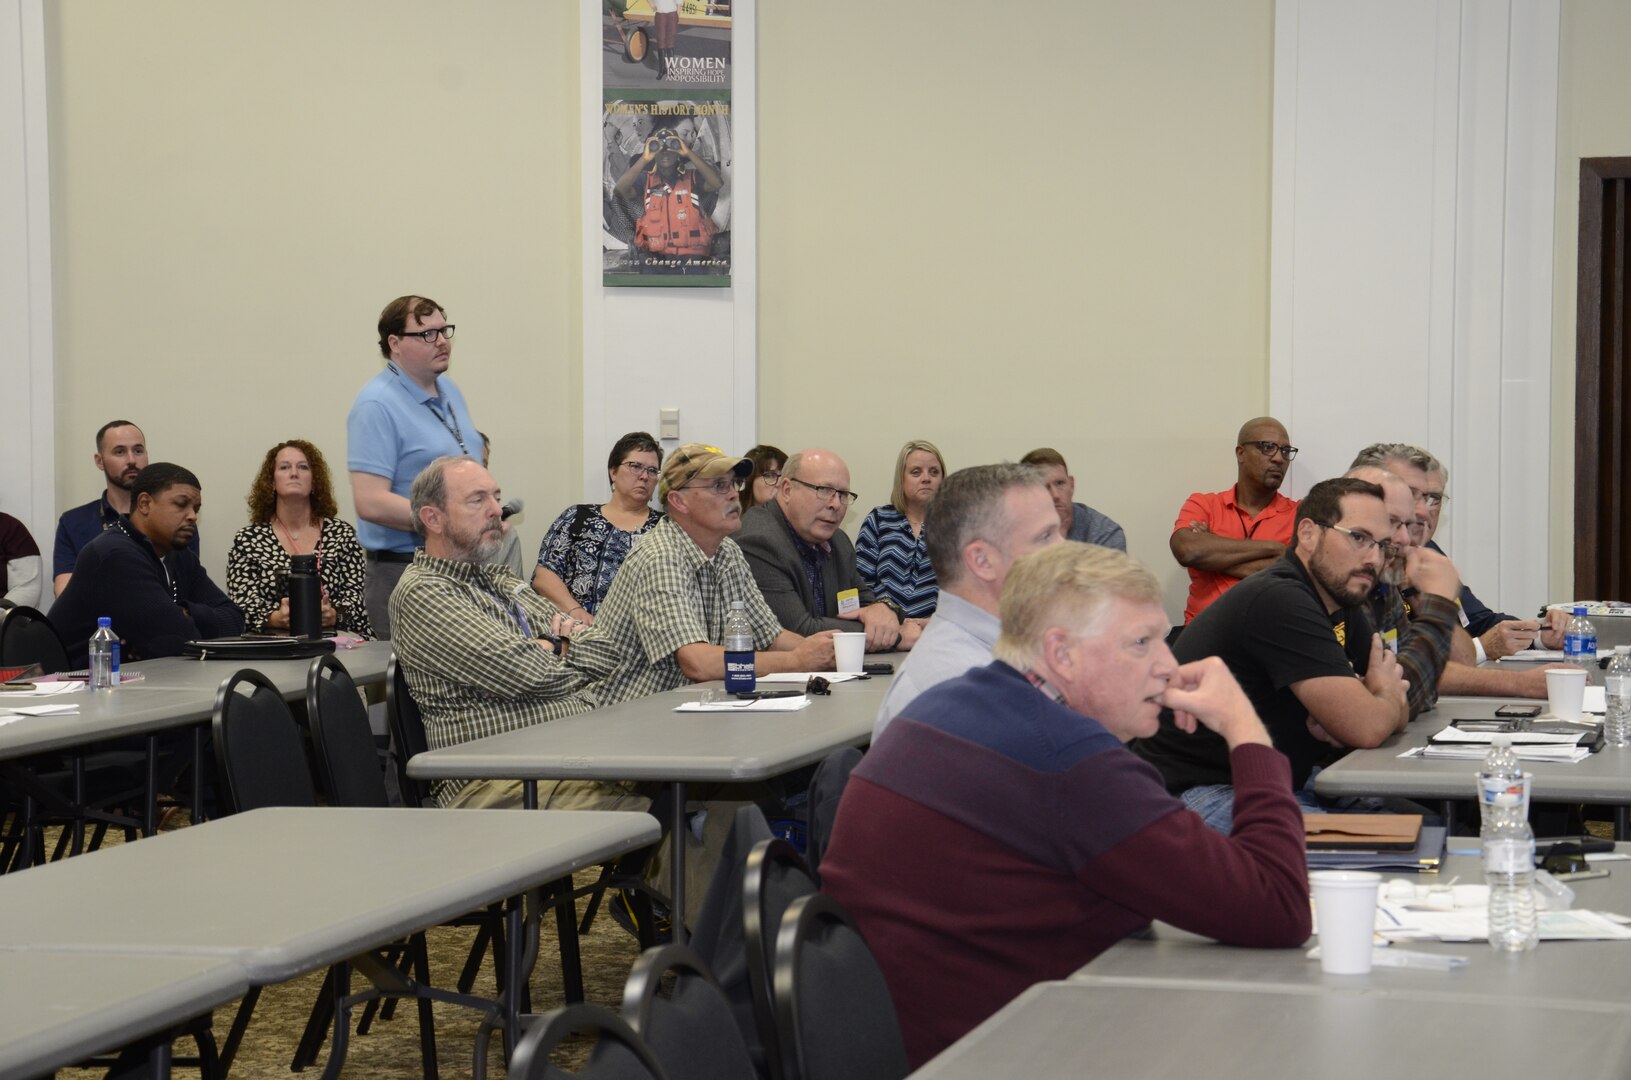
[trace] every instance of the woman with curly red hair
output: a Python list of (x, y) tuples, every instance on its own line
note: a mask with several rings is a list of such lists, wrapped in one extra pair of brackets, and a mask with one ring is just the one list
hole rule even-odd
[(288, 579), (291, 556), (316, 554), (322, 591), (322, 628), (367, 638), (375, 636), (364, 603), (366, 560), (352, 524), (338, 518), (329, 470), (321, 451), (308, 441), (291, 438), (269, 449), (247, 497), (250, 524), (236, 533), (227, 557), (227, 592), (243, 612), (248, 632), (289, 630)]

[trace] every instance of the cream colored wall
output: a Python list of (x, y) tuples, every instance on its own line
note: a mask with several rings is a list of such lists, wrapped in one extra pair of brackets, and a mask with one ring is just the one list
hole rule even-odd
[(57, 496), (63, 508), (93, 497), (102, 480), (90, 464), (93, 431), (111, 417), (128, 417), (144, 425), (154, 459), (179, 461), (200, 474), (206, 501), (201, 524), (206, 564), (220, 580), (231, 535), (245, 520), (244, 496), (266, 448), (286, 437), (307, 437), (323, 448), (337, 477), (343, 515), (353, 516), (345, 471), (345, 416), (357, 388), (380, 369), (374, 326), (381, 306), (399, 293), (422, 292), (441, 300), (460, 329), (452, 370), (481, 428), (495, 438), (495, 470), (506, 490), (528, 500), (523, 540), (535, 546), (555, 509), (577, 498), (579, 484), (576, 15), (574, 5), (502, 0), (456, 6), (424, 0), (222, 4), (203, 0), (67, 0), (47, 6), (57, 340)]
[[(887, 501), (895, 453), (909, 437), (936, 441), (953, 467), (1018, 457), (1036, 445), (1056, 445), (1072, 464), (1078, 496), (1125, 525), (1132, 553), (1161, 575), (1170, 613), (1180, 614), (1187, 581), (1165, 541), (1185, 496), (1234, 482), (1233, 440), (1240, 422), (1266, 409), (1273, 5), (1184, 0), (1022, 6), (1022, 18), (984, 0), (955, 0), (927, 6), (845, 1), (822, 5), (767, 3), (760, 5), (760, 438), (789, 450), (826, 443), (848, 458), (861, 500), (846, 524), (853, 533), (868, 508)], [(1318, 433), (1292, 432), (1306, 446)]]
[[(1266, 405), (1272, 3), (1094, 1), (1013, 17), (983, 0), (954, 0), (927, 8), (848, 1), (828, 5), (760, 4), (760, 437), (791, 449), (825, 442), (849, 458), (865, 509), (886, 499), (895, 450), (910, 436), (937, 440), (954, 468), (1054, 444), (1071, 459), (1080, 497), (1126, 525), (1134, 553), (1160, 572), (1176, 613), (1186, 584), (1164, 541), (1184, 496), (1231, 483), (1234, 429)], [(453, 370), (482, 427), (495, 435), (499, 478), (531, 505), (523, 535), (534, 544), (554, 508), (578, 498), (580, 415), (575, 7), (516, 0), (453, 7), (423, 1), (251, 6), (177, 1), (69, 0), (50, 9), (51, 103), (58, 344), (58, 496), (63, 507), (91, 497), (99, 481), (88, 462), (91, 432), (116, 414), (143, 422), (155, 456), (191, 465), (205, 482), (205, 560), (218, 575), (254, 468), (267, 445), (295, 433), (314, 439), (343, 469), (345, 412), (357, 387), (378, 368), (372, 323), (384, 301), (406, 290), (437, 296), (462, 328)]]
[(1558, 158), (1554, 270), (1552, 422), (1553, 451), (1551, 596), (1577, 596), (1573, 581), (1575, 388), (1579, 167), (1581, 157), (1631, 157), (1631, 68), (1625, 61), (1627, 43), (1631, 41), (1631, 6), (1620, 0), (1568, 0), (1563, 4), (1560, 46)]

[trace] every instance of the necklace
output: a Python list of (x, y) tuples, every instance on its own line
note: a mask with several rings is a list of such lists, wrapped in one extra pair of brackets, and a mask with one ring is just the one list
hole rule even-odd
[(280, 516), (274, 514), (274, 523), (282, 532), (294, 554), (301, 554), (299, 543), (300, 537), (305, 534), (303, 529), (300, 533), (292, 532), (288, 526), (282, 522)]

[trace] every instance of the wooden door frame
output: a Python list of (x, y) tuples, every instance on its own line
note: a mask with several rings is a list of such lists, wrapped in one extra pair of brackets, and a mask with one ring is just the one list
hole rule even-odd
[[(1626, 276), (1631, 269), (1627, 240), (1631, 240), (1631, 158), (1581, 158), (1578, 243), (1575, 462), (1574, 596), (1624, 600), (1631, 591), (1631, 568), (1625, 557), (1624, 514), (1610, 511), (1627, 487), (1627, 451), (1631, 446), (1631, 418), (1616, 406), (1627, 399), (1626, 318)], [(1617, 233), (1618, 239), (1605, 250), (1605, 229)], [(1611, 197), (1604, 199), (1610, 181), (1621, 181)]]

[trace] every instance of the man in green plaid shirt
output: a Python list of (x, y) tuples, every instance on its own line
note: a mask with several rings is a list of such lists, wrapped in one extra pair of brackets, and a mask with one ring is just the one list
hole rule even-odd
[(743, 601), (753, 630), (756, 673), (832, 670), (834, 662), (832, 632), (805, 637), (783, 629), (765, 601), (732, 534), (741, 526), (739, 487), (752, 468), (751, 462), (697, 442), (680, 446), (665, 462), (658, 491), (668, 517), (636, 541), (596, 614), (594, 627), (573, 639), (572, 663), (602, 676), (588, 691), (602, 707), (724, 675), (723, 626), (732, 601)]

